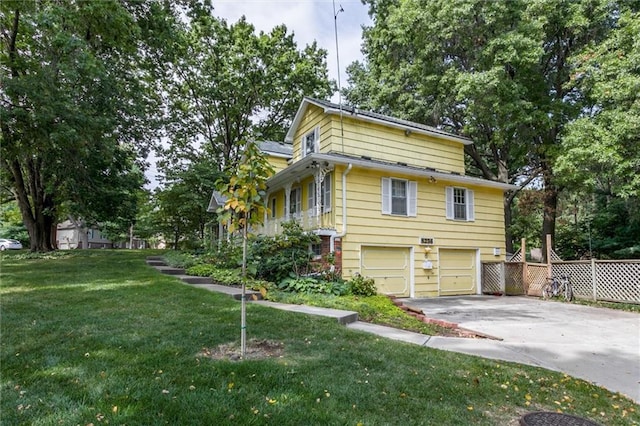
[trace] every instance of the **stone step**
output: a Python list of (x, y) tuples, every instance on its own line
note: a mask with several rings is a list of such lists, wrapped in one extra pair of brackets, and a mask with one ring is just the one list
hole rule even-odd
[(162, 260), (147, 259), (146, 262), (148, 265), (153, 266), (166, 266), (165, 262)]
[(149, 256), (145, 259), (154, 261), (158, 260), (162, 261), (164, 260), (163, 256)]
[(185, 270), (180, 268), (176, 268), (167, 266), (156, 266), (155, 268), (160, 272), (164, 274), (173, 275), (183, 275), (185, 274)]
[(183, 275), (179, 277), (183, 282), (190, 284), (213, 284), (213, 280), (209, 277), (192, 276), (188, 275)]

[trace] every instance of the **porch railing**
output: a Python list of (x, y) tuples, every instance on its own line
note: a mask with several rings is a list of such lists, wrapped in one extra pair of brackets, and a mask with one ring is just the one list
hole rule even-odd
[(324, 213), (318, 216), (315, 209), (310, 209), (292, 215), (288, 218), (284, 217), (278, 218), (269, 218), (258, 231), (259, 234), (271, 236), (281, 233), (283, 229), (282, 224), (292, 220), (297, 222), (305, 231), (312, 231), (320, 229), (335, 229), (335, 227), (331, 213)]

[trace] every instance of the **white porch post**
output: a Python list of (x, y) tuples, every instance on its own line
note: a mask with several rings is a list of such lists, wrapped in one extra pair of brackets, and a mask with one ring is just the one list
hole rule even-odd
[(292, 183), (287, 183), (285, 186), (285, 212), (284, 217), (286, 221), (290, 221), (290, 215), (291, 195)]

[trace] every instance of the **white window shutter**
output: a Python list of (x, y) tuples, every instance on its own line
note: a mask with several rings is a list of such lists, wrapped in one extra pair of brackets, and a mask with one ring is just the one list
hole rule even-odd
[(407, 215), (411, 217), (417, 217), (417, 181), (408, 181), (408, 187), (407, 200), (408, 202)]
[(391, 178), (382, 178), (382, 186), (381, 184), (382, 190), (381, 198), (382, 204), (382, 214), (391, 214)]
[(323, 201), (322, 199), (323, 207), (323, 212), (329, 212), (332, 208), (332, 191), (331, 187), (332, 181), (332, 173), (327, 173), (323, 181)]
[(312, 182), (308, 184), (307, 199), (307, 209), (310, 211), (312, 216), (316, 216), (315, 195), (315, 186), (314, 182)]
[(467, 216), (467, 220), (469, 221), (473, 221), (475, 220), (474, 211), (474, 191), (472, 190), (468, 190), (467, 188), (466, 193), (466, 198)]
[(306, 138), (304, 135), (301, 139), (301, 156), (303, 159), (306, 155), (307, 150), (306, 143)]
[(449, 219), (454, 219), (453, 198), (453, 187), (446, 187), (446, 218)]
[(320, 151), (320, 128), (318, 125), (314, 130), (314, 151), (315, 153), (319, 153)]

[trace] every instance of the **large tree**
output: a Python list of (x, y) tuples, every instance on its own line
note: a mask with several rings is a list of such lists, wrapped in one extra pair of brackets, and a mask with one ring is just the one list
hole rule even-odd
[(640, 196), (640, 12), (625, 11), (621, 16), (617, 26), (602, 44), (588, 46), (574, 58), (576, 69), (571, 77), (571, 85), (582, 91), (592, 106), (582, 117), (569, 124), (565, 129), (562, 148), (558, 157), (557, 170), (566, 183), (576, 189), (589, 192), (594, 190), (604, 194), (626, 198)]
[(29, 234), (31, 250), (49, 251), (55, 248), (55, 228), (60, 214), (68, 214), (92, 222), (132, 213), (121, 208), (128, 204), (122, 199), (135, 198), (134, 189), (142, 184), (141, 164), (136, 164), (141, 144), (149, 139), (147, 120), (150, 103), (147, 81), (138, 58), (144, 57), (137, 21), (148, 12), (143, 2), (111, 1), (44, 1), (3, 1), (0, 5), (0, 21), (2, 29), (2, 49), (0, 53), (0, 73), (1, 178), (17, 201)]
[(327, 77), (326, 52), (314, 43), (299, 50), (293, 36), (284, 25), (277, 26), (267, 33), (256, 33), (255, 28), (243, 18), (232, 25), (214, 16), (212, 8), (204, 4), (193, 3), (182, 9), (174, 6), (173, 15), (171, 49), (157, 51), (158, 79), (163, 82), (166, 95), (166, 134), (169, 146), (162, 154), (165, 160), (165, 169), (178, 165), (186, 159), (193, 160), (204, 150), (219, 171), (233, 170), (242, 154), (245, 140), (282, 140), (288, 125), (304, 95), (326, 98), (333, 92), (333, 85)]
[[(560, 132), (566, 124), (581, 114), (585, 102), (579, 92), (568, 86), (572, 73), (569, 57), (589, 43), (600, 41), (612, 27), (621, 5), (605, 0), (571, 0), (490, 2), (482, 0), (367, 0), (374, 25), (364, 30), (364, 46), (365, 62), (352, 64), (349, 68), (351, 87), (345, 92), (348, 101), (463, 134), (472, 138), (476, 143), (465, 148), (472, 169), (487, 179), (523, 185), (535, 179), (541, 182), (545, 194), (542, 233), (554, 233), (559, 186), (555, 178), (553, 166), (560, 142)], [(507, 231), (510, 227), (512, 193), (505, 197), (505, 214)], [(512, 240), (507, 237), (507, 247), (512, 248)]]

